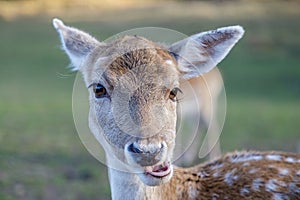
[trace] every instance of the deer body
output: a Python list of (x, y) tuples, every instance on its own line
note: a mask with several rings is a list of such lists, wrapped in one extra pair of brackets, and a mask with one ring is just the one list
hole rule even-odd
[(173, 176), (169, 182), (158, 187), (150, 187), (143, 184), (136, 175), (117, 171), (115, 174), (116, 187), (111, 188), (118, 188), (115, 199), (168, 199), (172, 200), (177, 199), (196, 199), (200, 200), (223, 199), (300, 199), (300, 156), (292, 153), (272, 152), (250, 152), (237, 152), (229, 154), (219, 159), (190, 168), (175, 168)]
[(89, 127), (97, 140), (105, 150), (113, 199), (242, 199), (300, 199), (300, 156), (295, 154), (272, 152), (238, 152), (226, 155), (212, 162), (189, 168), (179, 168), (172, 165), (173, 151), (175, 146), (177, 93), (181, 92), (180, 87), (181, 81), (197, 77), (213, 69), (228, 53), (233, 46), (242, 37), (244, 30), (239, 26), (227, 27), (194, 35), (169, 46), (160, 45), (139, 36), (125, 36), (108, 43), (100, 42), (86, 33), (77, 29), (66, 26), (59, 19), (54, 19), (53, 24), (60, 35), (63, 48), (69, 56), (75, 70), (79, 70), (82, 74), (89, 93), (90, 110), (89, 115)]

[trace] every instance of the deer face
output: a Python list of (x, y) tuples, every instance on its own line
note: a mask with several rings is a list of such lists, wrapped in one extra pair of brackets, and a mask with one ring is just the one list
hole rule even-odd
[[(90, 116), (93, 120), (90, 121), (90, 126), (94, 134), (103, 134), (103, 137), (110, 147), (110, 152), (129, 167), (130, 172), (137, 172), (148, 184), (153, 185), (156, 180), (168, 180), (172, 172), (170, 163), (174, 147), (176, 120), (176, 95), (179, 90), (178, 71), (176, 68), (176, 61), (168, 51), (143, 38), (135, 37), (125, 37), (106, 47), (107, 52), (94, 59), (100, 61), (91, 65), (90, 73), (86, 78), (88, 82), (90, 94)], [(123, 43), (135, 44), (128, 49), (123, 49)], [(155, 165), (158, 169), (153, 172)], [(159, 171), (164, 167), (165, 171)], [(102, 133), (98, 132), (102, 129)]]
[[(174, 147), (176, 127), (176, 96), (179, 91), (179, 73), (176, 67), (177, 63), (176, 59), (165, 49), (143, 38), (126, 36), (108, 45), (102, 54), (98, 55), (99, 50), (90, 56), (94, 56), (98, 62), (88, 65), (92, 66), (86, 78), (90, 87), (90, 116), (93, 120), (90, 121), (90, 126), (94, 134), (102, 134), (105, 141), (109, 144), (111, 153), (128, 166), (131, 172), (137, 172), (144, 182), (150, 185), (155, 185), (159, 182), (168, 180), (172, 175), (171, 160)], [(99, 133), (99, 129), (104, 132)]]
[(223, 59), (236, 42), (240, 39), (244, 30), (238, 26), (224, 28), (191, 36), (168, 47), (159, 45), (144, 38), (136, 36), (126, 36), (109, 43), (102, 43), (93, 38), (86, 33), (64, 25), (60, 20), (54, 19), (53, 23), (61, 37), (63, 48), (70, 58), (75, 70), (79, 70), (83, 75), (86, 85), (89, 91), (90, 107), (89, 125), (92, 132), (104, 148), (108, 156), (115, 159), (108, 158), (110, 165), (116, 162), (125, 166), (127, 170), (138, 175), (143, 182), (148, 185), (158, 185), (167, 181), (172, 177), (173, 171), (171, 160), (175, 144), (176, 122), (176, 94), (180, 92), (179, 85), (180, 81), (198, 76), (210, 70)]

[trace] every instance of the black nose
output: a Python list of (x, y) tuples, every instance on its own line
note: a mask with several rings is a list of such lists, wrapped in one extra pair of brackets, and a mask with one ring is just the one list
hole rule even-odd
[(128, 151), (134, 153), (144, 153), (141, 149), (135, 146), (134, 143), (130, 144), (128, 147)]
[(164, 144), (159, 144), (155, 145), (153, 144), (143, 145), (139, 145), (139, 143), (134, 143), (136, 142), (132, 143), (127, 146), (127, 151), (132, 155), (130, 155), (133, 160), (138, 164), (142, 166), (150, 166), (154, 165), (160, 161), (162, 159), (166, 152), (166, 149)]

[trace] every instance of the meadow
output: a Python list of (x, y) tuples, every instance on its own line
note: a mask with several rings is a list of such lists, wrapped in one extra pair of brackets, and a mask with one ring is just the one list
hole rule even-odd
[[(225, 84), (227, 99), (227, 112), (225, 124), (220, 140), (223, 152), (246, 149), (263, 150), (276, 150), (300, 152), (300, 11), (300, 4), (296, 1), (281, 1), (257, 3), (249, 5), (243, 1), (226, 3), (184, 3), (176, 2), (169, 5), (131, 8), (107, 11), (103, 13), (91, 13), (85, 12), (74, 15), (61, 13), (57, 15), (73, 26), (81, 28), (101, 39), (105, 39), (112, 35), (131, 28), (153, 26), (173, 29), (188, 35), (206, 30), (228, 25), (240, 24), (245, 28), (246, 34), (239, 44), (219, 66)], [(74, 125), (72, 113), (72, 89), (76, 73), (70, 72), (68, 68), (69, 62), (65, 54), (61, 51), (57, 34), (50, 23), (53, 15), (40, 13), (33, 16), (20, 16), (9, 20), (0, 17), (0, 200), (27, 199), (71, 199), (110, 199), (110, 193), (105, 166), (92, 157), (83, 146), (78, 136)]]

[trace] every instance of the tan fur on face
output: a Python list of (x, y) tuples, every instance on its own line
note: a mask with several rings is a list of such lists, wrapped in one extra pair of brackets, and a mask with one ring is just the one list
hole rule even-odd
[(136, 124), (143, 127), (146, 124), (150, 123), (158, 117), (159, 110), (155, 110), (151, 111), (152, 107), (151, 105), (160, 103), (163, 105), (168, 98), (169, 93), (173, 88), (174, 86), (178, 85), (177, 80), (177, 72), (173, 70), (173, 68), (165, 64), (165, 58), (171, 59), (171, 56), (165, 51), (161, 49), (156, 49), (148, 48), (146, 49), (140, 49), (129, 52), (114, 59), (103, 75), (110, 84), (113, 87), (118, 90), (118, 98), (120, 93), (131, 94), (129, 101), (129, 106), (130, 116), (135, 123)]
[(121, 75), (125, 73), (129, 70), (134, 68), (138, 66), (146, 65), (163, 64), (163, 61), (172, 60), (176, 65), (176, 61), (173, 56), (169, 54), (165, 47), (141, 37), (137, 36), (125, 36), (106, 44), (101, 44), (94, 50), (85, 64), (86, 68), (82, 69), (84, 70), (83, 74), (88, 74), (87, 80), (91, 80), (94, 78), (92, 73), (97, 71), (99, 66), (94, 66), (98, 59), (104, 58), (105, 62), (101, 63), (103, 65), (101, 71), (101, 75), (109, 65), (109, 69), (108, 75)]
[[(97, 129), (102, 128), (104, 137), (110, 145), (114, 146), (113, 149), (120, 159), (124, 161), (122, 150), (129, 141), (133, 141), (145, 143), (145, 145), (165, 141), (167, 145), (167, 157), (170, 161), (174, 149), (176, 108), (176, 102), (172, 102), (169, 98), (169, 93), (174, 87), (178, 87), (178, 72), (176, 66), (176, 61), (172, 55), (163, 47), (143, 38), (134, 36), (126, 36), (104, 46), (101, 46), (101, 50), (96, 49), (89, 57), (84, 65), (89, 67), (83, 68), (87, 85), (99, 83), (103, 84), (106, 88), (110, 97), (97, 100), (96, 101), (92, 90), (90, 89), (91, 117), (96, 120), (90, 120), (92, 123), (91, 128), (96, 135)], [(171, 63), (165, 61), (173, 61)]]

